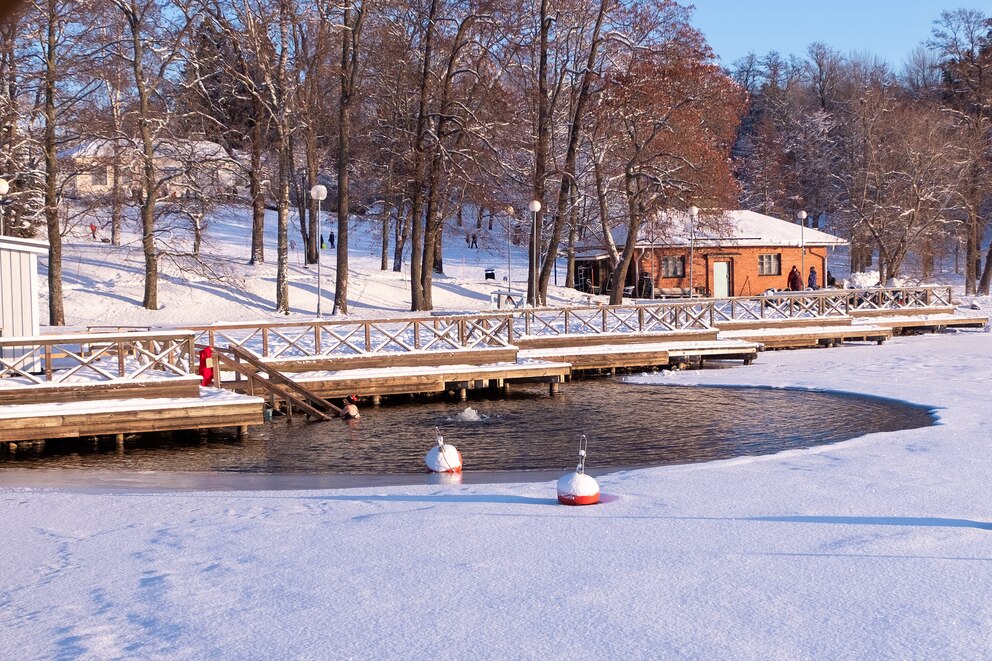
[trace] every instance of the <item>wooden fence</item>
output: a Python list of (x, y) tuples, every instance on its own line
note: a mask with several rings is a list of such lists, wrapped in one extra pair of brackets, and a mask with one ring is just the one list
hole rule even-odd
[(243, 323), (189, 328), (195, 344), (243, 349), (263, 358), (277, 360), (378, 356), (385, 357), (402, 354), (451, 352), (513, 348), (518, 337), (673, 332), (688, 332), (712, 329), (723, 322), (793, 319), (842, 318), (857, 313), (904, 311), (909, 314), (953, 306), (950, 287), (908, 288), (832, 289), (798, 292), (778, 292), (768, 295), (723, 299), (683, 299), (622, 306), (592, 306), (565, 308), (531, 308), (495, 313), (361, 320), (328, 320), (297, 322)]
[(362, 356), (487, 349), (492, 348), (511, 348), (513, 344), (512, 317), (508, 314), (482, 314), (470, 316), (449, 316), (372, 320), (338, 320), (280, 323), (231, 324), (222, 326), (192, 327), (197, 344), (245, 349), (262, 358), (275, 359)]
[(99, 333), (0, 338), (0, 378), (15, 378), (24, 385), (112, 381), (136, 381), (194, 375), (194, 333), (190, 331), (154, 331), (125, 333)]

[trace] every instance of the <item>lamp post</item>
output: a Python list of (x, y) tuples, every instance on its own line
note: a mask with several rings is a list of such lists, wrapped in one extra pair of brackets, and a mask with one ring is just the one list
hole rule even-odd
[(537, 220), (537, 215), (542, 207), (540, 200), (532, 200), (528, 206), (532, 214), (532, 248), (530, 258), (528, 293), (533, 297), (529, 302), (536, 308), (538, 297), (538, 278), (537, 274), (538, 264), (538, 257), (540, 250), (540, 235)]
[(807, 212), (800, 210), (797, 214), (797, 220), (800, 224), (801, 228), (801, 275), (805, 282), (806, 275), (805, 266), (805, 252), (804, 231), (806, 220), (808, 216)]
[[(316, 225), (318, 237), (311, 237), (311, 240), (317, 240), (321, 234), (320, 214), (321, 208), (321, 203), (327, 196), (327, 189), (324, 185), (316, 184), (310, 190), (310, 194), (311, 198), (317, 201), (317, 221)], [(322, 307), (321, 309), (322, 295), (321, 264), (320, 251), (320, 246), (318, 243), (317, 258), (317, 306), (316, 313), (318, 318), (322, 317)]]
[[(6, 179), (0, 178), (0, 197), (2, 198), (8, 194), (9, 190), (9, 183)], [(5, 233), (4, 220), (4, 211), (3, 200), (1, 199), (0, 200), (0, 237)]]
[(690, 219), (689, 235), (690, 241), (689, 278), (689, 296), (691, 299), (694, 295), (694, 284), (693, 280), (694, 272), (694, 231), (699, 212), (699, 207), (692, 205), (688, 208), (688, 212)]
[(511, 260), (511, 234), (515, 211), (513, 206), (508, 206), (506, 210), (507, 216), (506, 244), (507, 248), (507, 295), (512, 297), (512, 283)]

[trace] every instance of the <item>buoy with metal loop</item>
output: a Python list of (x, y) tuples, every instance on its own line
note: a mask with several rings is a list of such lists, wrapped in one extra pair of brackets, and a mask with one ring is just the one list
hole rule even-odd
[(436, 426), (436, 446), (429, 451), (425, 457), (425, 462), (428, 468), (431, 472), (442, 473), (460, 473), (462, 469), (462, 458), (459, 452), (455, 446), (445, 443), (440, 431)]
[(579, 450), (579, 461), (575, 472), (565, 476), (557, 481), (557, 494), (559, 503), (567, 505), (589, 505), (598, 503), (600, 498), (600, 491), (598, 483), (594, 478), (584, 473), (587, 441), (586, 436), (582, 435), (580, 439)]

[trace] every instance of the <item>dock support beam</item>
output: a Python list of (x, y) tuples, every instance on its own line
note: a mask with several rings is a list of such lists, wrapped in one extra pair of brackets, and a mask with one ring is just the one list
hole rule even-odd
[(549, 395), (554, 396), (558, 394), (560, 389), (560, 384), (556, 381), (552, 381), (549, 385)]
[(237, 436), (240, 441), (246, 438), (248, 434), (249, 428), (247, 425), (242, 425), (238, 427), (238, 431)]
[(373, 406), (377, 408), (377, 407), (381, 406), (381, 402), (382, 398), (381, 395), (374, 395), (373, 394), (372, 399)]
[(458, 391), (459, 401), (463, 402), (467, 401), (467, 388), (461, 387)]
[(123, 433), (119, 433), (115, 435), (115, 442), (118, 453), (122, 453), (124, 451), (125, 443), (125, 438)]

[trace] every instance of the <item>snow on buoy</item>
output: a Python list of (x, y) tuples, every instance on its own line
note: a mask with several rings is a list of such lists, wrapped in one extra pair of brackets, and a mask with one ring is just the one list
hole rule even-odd
[(428, 452), (425, 457), (425, 462), (428, 468), (431, 472), (442, 473), (460, 473), (462, 469), (462, 458), (459, 452), (455, 446), (445, 443), (440, 431), (436, 427), (436, 441), (437, 445)]
[(584, 473), (587, 440), (585, 434), (580, 437), (579, 456), (579, 462), (575, 472), (565, 476), (557, 481), (557, 494), (559, 503), (567, 505), (589, 505), (598, 503), (600, 498), (600, 491), (598, 483), (594, 478)]

